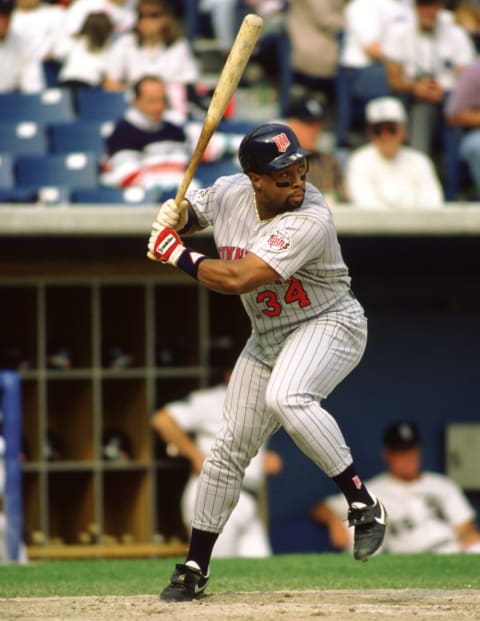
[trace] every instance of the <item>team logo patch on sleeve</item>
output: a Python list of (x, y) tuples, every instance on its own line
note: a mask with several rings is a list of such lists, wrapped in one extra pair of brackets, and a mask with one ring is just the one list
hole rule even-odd
[(285, 251), (289, 248), (291, 243), (289, 233), (284, 229), (278, 229), (273, 233), (271, 234), (267, 241), (267, 244), (270, 250), (276, 251), (280, 252)]

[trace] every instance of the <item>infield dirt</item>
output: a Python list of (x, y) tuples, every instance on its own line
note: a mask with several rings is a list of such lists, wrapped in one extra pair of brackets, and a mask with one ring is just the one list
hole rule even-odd
[(318, 619), (324, 621), (377, 621), (382, 620), (447, 621), (480, 621), (480, 590), (458, 590), (452, 591), (420, 589), (383, 590), (302, 591), (262, 593), (255, 592), (235, 593), (230, 592), (207, 595), (200, 600), (184, 604), (167, 604), (160, 602), (157, 596), (124, 596), (24, 598), (12, 598), (0, 600), (0, 620), (9, 621), (122, 621), (127, 619), (137, 621), (258, 621), (300, 621)]

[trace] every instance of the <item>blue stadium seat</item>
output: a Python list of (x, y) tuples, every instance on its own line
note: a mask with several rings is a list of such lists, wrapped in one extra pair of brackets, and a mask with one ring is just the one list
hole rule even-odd
[(116, 121), (122, 117), (128, 105), (128, 101), (124, 92), (109, 91), (93, 88), (79, 88), (75, 94), (75, 105), (78, 117), (85, 120), (108, 121)]
[(233, 159), (225, 158), (215, 162), (202, 163), (199, 165), (195, 174), (195, 178), (199, 180), (203, 187), (209, 187), (215, 182), (217, 178), (221, 176), (235, 174), (241, 172), (241, 168)]
[(78, 152), (67, 154), (50, 154), (43, 156), (20, 156), (15, 159), (15, 174), (16, 184), (28, 187), (56, 186), (70, 188), (95, 188), (98, 184), (98, 160), (94, 153), (86, 152)]
[(8, 154), (4, 153), (0, 153), (0, 189), (9, 189), (13, 187), (15, 182), (14, 175), (13, 166), (13, 162), (12, 157)]
[(98, 157), (103, 156), (105, 149), (105, 139), (112, 132), (114, 125), (112, 121), (98, 121), (79, 119), (71, 122), (50, 124), (47, 130), (48, 132), (51, 153), (63, 153), (83, 151), (95, 152)]
[(9, 189), (4, 189), (0, 188), (0, 202), (19, 203), (32, 203), (40, 205), (55, 205), (68, 204), (70, 201), (70, 191), (68, 188), (55, 186), (37, 187), (22, 186), (18, 185)]
[(133, 187), (122, 189), (116, 188), (101, 187), (93, 189), (77, 189), (72, 192), (71, 198), (73, 203), (96, 204), (127, 205), (149, 205), (158, 203), (159, 192), (153, 190), (147, 191), (139, 187)]
[(69, 121), (74, 119), (74, 111), (72, 99), (70, 91), (66, 89), (58, 89), (45, 89), (42, 93), (36, 94), (27, 94), (19, 92), (0, 93), (0, 123), (7, 121), (33, 121), (39, 123), (47, 124), (52, 122)]
[(48, 147), (45, 130), (44, 126), (31, 121), (23, 121), (21, 122), (14, 121), (10, 122), (0, 122), (0, 144), (2, 148), (13, 156), (31, 154), (44, 154), (48, 152)]

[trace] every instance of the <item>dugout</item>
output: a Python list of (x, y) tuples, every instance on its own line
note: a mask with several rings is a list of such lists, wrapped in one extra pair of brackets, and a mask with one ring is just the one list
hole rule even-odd
[[(209, 381), (205, 367), (208, 342), (233, 326), (242, 340), (249, 332), (240, 302), (229, 296), (211, 295), (186, 277), (145, 259), (146, 238), (154, 211), (147, 207), (31, 208), (17, 205), (0, 209), (0, 287), (3, 302), (0, 316), (4, 329), (0, 346), (16, 344), (25, 350), (29, 363), (21, 372), (23, 412), (22, 434), (28, 449), (23, 468), (23, 500), (29, 552), (33, 551), (33, 533), (51, 552), (75, 548), (80, 533), (89, 535), (92, 544), (100, 544), (99, 531), (118, 543), (105, 554), (156, 554), (172, 552), (168, 545), (184, 535), (178, 527), (178, 491), (186, 477), (186, 463), (168, 457), (153, 441), (147, 420), (155, 407)], [(479, 267), (480, 206), (452, 205), (440, 210), (406, 211), (359, 210), (340, 205), (334, 212), (345, 258), (351, 271), (354, 291), (368, 311), (370, 340), (362, 363), (330, 396), (325, 406), (339, 419), (364, 479), (383, 469), (380, 452), (382, 430), (390, 422), (405, 417), (417, 421), (424, 439), (424, 467), (445, 471), (445, 431), (448, 424), (480, 422), (477, 402), (480, 296), (478, 285)], [(272, 447), (284, 455), (284, 470), (268, 485), (268, 514), (275, 553), (316, 551), (327, 548), (325, 533), (308, 521), (308, 511), (315, 501), (336, 490), (294, 446), (282, 431), (272, 438)], [(131, 438), (132, 453), (127, 461), (112, 463), (102, 459), (101, 433), (114, 422)], [(132, 366), (111, 369), (104, 360), (105, 349), (120, 339), (136, 361)], [(73, 362), (72, 368), (51, 368), (48, 355), (51, 342), (62, 344), (70, 338)], [(44, 433), (55, 430), (63, 452), (61, 459), (47, 460), (44, 451)], [(213, 239), (205, 233), (190, 244), (205, 252), (213, 253)], [(138, 546), (162, 541), (168, 548), (125, 548), (128, 534)], [(160, 312), (172, 327), (162, 334), (155, 319)], [(467, 492), (480, 513), (480, 489)], [(172, 345), (159, 359), (159, 341)]]

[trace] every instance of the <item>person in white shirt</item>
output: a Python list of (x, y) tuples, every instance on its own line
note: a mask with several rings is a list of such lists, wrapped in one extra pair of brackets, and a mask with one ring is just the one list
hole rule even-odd
[(45, 88), (45, 77), (40, 59), (30, 54), (23, 39), (10, 31), (11, 15), (14, 8), (12, 0), (0, 0), (0, 93), (9, 92), (18, 90), (25, 93), (39, 93)]
[(108, 63), (108, 57), (114, 26), (107, 14), (102, 12), (95, 12), (87, 15), (84, 23), (78, 34), (72, 37), (65, 37), (56, 49), (57, 56), (62, 59), (58, 79), (61, 86), (76, 87), (101, 87), (107, 73)]
[(12, 15), (10, 31), (21, 38), (24, 42), (29, 54), (41, 60), (48, 60), (54, 58), (54, 50), (58, 40), (62, 37), (65, 17), (65, 9), (59, 5), (48, 4), (39, 0), (15, 0), (15, 9)]
[(460, 74), (475, 58), (475, 48), (467, 32), (455, 22), (452, 12), (443, 10), (444, 0), (415, 0), (415, 21), (405, 24), (401, 24), (391, 29), (384, 50), (388, 80), (393, 93), (404, 99), (409, 113), (411, 146), (421, 150), (433, 158), (437, 156), (439, 144), (443, 153), (440, 162), (442, 169), (441, 174), (447, 200), (454, 200), (457, 189), (457, 176), (456, 163), (458, 159), (458, 142), (455, 134), (445, 121), (443, 114), (443, 107), (447, 97), (454, 88)]
[(441, 207), (443, 203), (442, 188), (431, 160), (423, 153), (404, 144), (407, 138), (407, 115), (403, 104), (394, 97), (376, 98), (369, 102), (366, 108), (367, 131), (369, 139), (369, 143), (354, 150), (347, 161), (346, 170), (346, 178), (347, 194), (351, 203), (355, 206), (369, 208), (434, 208)]
[(343, 40), (340, 51), (336, 90), (336, 146), (340, 148), (351, 147), (353, 142), (351, 135), (362, 119), (366, 103), (371, 99), (391, 94), (383, 62), (385, 44), (388, 39), (390, 29), (396, 24), (410, 23), (414, 16), (411, 5), (413, 0), (352, 0), (346, 4), (344, 11), (345, 22)]
[(180, 31), (180, 25), (165, 0), (139, 0), (137, 7), (137, 17), (133, 30), (120, 37), (113, 43), (109, 57), (109, 70), (103, 87), (108, 90), (121, 90), (132, 85), (144, 75), (154, 75), (169, 84), (179, 84), (185, 86), (197, 82), (199, 75), (197, 63), (188, 41)]
[[(374, 494), (381, 496), (389, 516), (389, 526), (381, 551), (389, 553), (480, 553), (480, 531), (475, 521), (475, 513), (467, 498), (455, 482), (441, 474), (421, 470), (421, 440), (418, 427), (411, 421), (400, 421), (389, 426), (384, 433), (384, 458), (389, 470), (369, 480), (367, 484)], [(350, 534), (343, 521), (347, 507), (342, 495), (329, 496), (315, 505), (311, 514), (314, 521), (327, 526), (333, 547), (347, 550), (351, 548)]]

